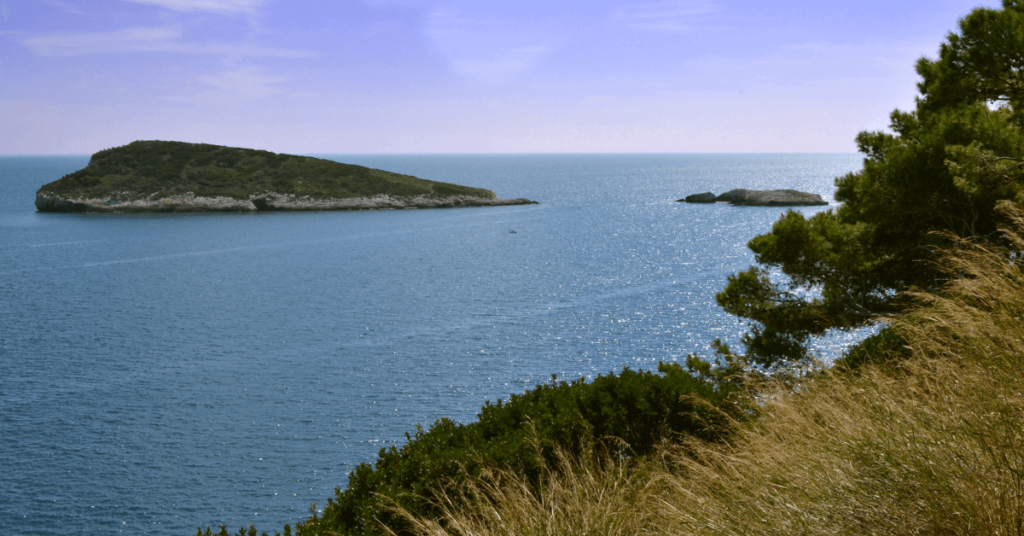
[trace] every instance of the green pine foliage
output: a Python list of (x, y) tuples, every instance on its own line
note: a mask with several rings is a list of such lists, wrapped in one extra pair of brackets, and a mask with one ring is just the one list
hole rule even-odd
[(855, 373), (867, 365), (876, 365), (881, 366), (890, 365), (911, 358), (911, 353), (907, 339), (891, 326), (887, 326), (877, 333), (866, 338), (850, 348), (834, 365), (837, 370)]
[(103, 150), (93, 155), (88, 166), (42, 187), (40, 191), (65, 198), (110, 198), (125, 201), (151, 196), (161, 198), (190, 192), (199, 197), (228, 197), (248, 200), (252, 194), (268, 193), (289, 194), (301, 197), (326, 198), (370, 197), (383, 194), (400, 197), (413, 196), (445, 197), (458, 195), (475, 197), (494, 198), (494, 193), (489, 190), (466, 187), (316, 158), (205, 144), (164, 141), (136, 141), (125, 146)]
[(396, 505), (419, 516), (433, 516), (439, 511), (427, 498), (442, 488), (452, 490), (463, 475), (479, 475), (483, 467), (511, 468), (535, 479), (539, 477), (544, 460), (553, 461), (557, 449), (580, 454), (597, 444), (623, 458), (642, 457), (664, 442), (682, 435), (718, 441), (734, 421), (751, 416), (753, 409), (742, 401), (738, 384), (728, 382), (714, 383), (697, 378), (677, 364), (659, 364), (660, 374), (648, 371), (638, 372), (625, 368), (617, 375), (600, 376), (588, 383), (582, 378), (571, 382), (555, 381), (496, 404), (487, 403), (481, 410), (478, 421), (464, 425), (444, 418), (425, 431), (419, 427), (403, 446), (381, 449), (374, 465), (364, 463), (350, 473), (348, 489), (338, 488), (319, 516), (315, 513), (308, 519), (296, 525), (296, 536), (333, 535), (383, 535), (382, 527), (402, 533), (406, 526), (405, 519), (394, 511)]
[[(891, 132), (862, 132), (855, 141), (865, 157), (863, 170), (836, 179), (836, 199), (843, 205), (807, 218), (793, 210), (783, 215), (768, 234), (755, 237), (747, 244), (755, 254), (758, 265), (730, 277), (727, 287), (716, 297), (726, 311), (749, 320), (751, 329), (744, 339), (748, 360), (767, 367), (808, 358), (807, 341), (832, 329), (857, 329), (898, 311), (908, 302), (900, 292), (915, 289), (935, 291), (946, 281), (935, 263), (935, 249), (948, 246), (952, 237), (967, 237), (982, 241), (1001, 241), (994, 208), (1000, 200), (1024, 202), (1024, 88), (1020, 74), (1024, 64), (1024, 1), (1004, 0), (1002, 9), (977, 8), (959, 22), (960, 32), (948, 35), (937, 60), (921, 59), (916, 68), (922, 79), (916, 110), (891, 114)], [(768, 275), (774, 272), (785, 274), (781, 278)]]

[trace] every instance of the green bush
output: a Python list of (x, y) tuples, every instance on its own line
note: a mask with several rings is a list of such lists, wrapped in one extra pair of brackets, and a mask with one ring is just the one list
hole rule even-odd
[[(209, 527), (204, 531), (201, 529), (198, 530), (196, 536), (232, 536), (227, 530), (226, 525), (220, 525), (220, 532), (213, 533)], [(257, 530), (254, 525), (250, 525), (248, 529), (240, 528), (236, 536), (258, 536), (257, 532)], [(284, 525), (284, 534), (275, 532), (275, 536), (292, 536), (290, 525)], [(260, 536), (268, 536), (267, 532), (263, 532)]]
[(520, 395), (513, 395), (508, 402), (486, 403), (479, 414), (479, 420), (463, 426), (448, 419), (437, 420), (428, 432), (419, 427), (403, 447), (381, 449), (374, 465), (363, 463), (350, 473), (348, 489), (337, 488), (321, 514), (296, 524), (296, 536), (337, 534), (370, 535), (382, 534), (380, 523), (400, 533), (406, 528), (402, 519), (392, 513), (394, 503), (413, 513), (430, 517), (436, 510), (426, 497), (439, 486), (451, 486), (463, 474), (479, 475), (481, 467), (505, 467), (523, 471), (530, 479), (540, 475), (541, 461), (538, 456), (553, 457), (556, 445), (579, 454), (595, 441), (621, 456), (645, 456), (662, 442), (684, 434), (708, 440), (720, 439), (733, 421), (749, 415), (750, 407), (741, 402), (737, 385), (727, 382), (713, 383), (694, 377), (678, 364), (660, 364), (658, 368), (661, 374), (624, 368), (618, 375), (599, 376), (589, 384), (582, 378), (571, 382), (553, 381)]

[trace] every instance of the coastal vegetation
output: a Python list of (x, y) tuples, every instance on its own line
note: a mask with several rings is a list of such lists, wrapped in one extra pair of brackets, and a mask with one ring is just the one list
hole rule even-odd
[[(892, 113), (892, 132), (861, 133), (856, 140), (866, 156), (864, 169), (837, 179), (836, 199), (844, 205), (807, 218), (792, 210), (781, 217), (770, 232), (750, 240), (758, 265), (731, 277), (717, 301), (728, 311), (751, 321), (743, 355), (716, 341), (716, 362), (690, 356), (685, 365), (661, 364), (660, 374), (626, 371), (589, 382), (554, 383), (481, 410), (479, 421), (462, 426), (443, 420), (409, 438), (405, 446), (381, 451), (374, 466), (362, 465), (323, 510), (295, 526), (298, 536), (345, 534), (457, 535), (648, 534), (1024, 534), (1024, 285), (1024, 115), (1020, 70), (1024, 63), (1024, 0), (1004, 0), (1002, 9), (977, 8), (960, 21), (960, 32), (949, 36), (936, 60), (921, 59), (916, 68), (922, 79), (916, 111)], [(831, 369), (814, 362), (806, 347), (809, 338), (832, 330), (873, 326), (885, 327), (852, 349)]]
[[(952, 239), (952, 247), (940, 255), (941, 271), (948, 281), (941, 294), (917, 291), (904, 297), (915, 305), (894, 320), (891, 329), (899, 333), (906, 345), (901, 354), (882, 354), (854, 369), (841, 366), (800, 378), (780, 376), (761, 383), (757, 391), (759, 416), (737, 425), (727, 441), (710, 442), (692, 437), (665, 445), (639, 463), (597, 453), (582, 457), (562, 451), (544, 468), (538, 484), (514, 470), (499, 468), (467, 479), (453, 491), (442, 489), (433, 494), (444, 515), (433, 517), (406, 514), (415, 534), (425, 536), (461, 536), (582, 534), (633, 535), (859, 534), (892, 535), (1020, 534), (1024, 526), (1024, 356), (1024, 272), (1005, 248)], [(1006, 235), (1019, 251), (1024, 247), (1024, 215), (1011, 208), (1012, 228)]]
[(771, 231), (748, 242), (758, 264), (733, 276), (716, 300), (727, 312), (749, 320), (751, 329), (744, 339), (748, 359), (763, 366), (811, 359), (806, 346), (811, 337), (836, 329), (845, 330), (866, 327), (900, 310), (907, 302), (906, 289), (939, 289), (945, 279), (935, 262), (934, 248), (951, 245), (953, 236), (1000, 242), (994, 208), (998, 200), (1024, 201), (1024, 114), (1024, 87), (1019, 84), (1019, 70), (1024, 58), (1024, 2), (1005, 0), (1002, 9), (977, 8), (960, 21), (960, 33), (952, 33), (940, 47), (938, 59), (920, 59), (916, 68), (922, 78), (915, 111), (891, 113), (891, 132), (861, 132), (855, 141), (866, 157), (863, 170), (836, 179), (835, 199), (843, 205), (808, 217), (790, 211), (775, 223)]

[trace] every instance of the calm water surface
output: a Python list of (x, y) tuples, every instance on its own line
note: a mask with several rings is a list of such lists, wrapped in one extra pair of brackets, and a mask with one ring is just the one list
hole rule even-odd
[[(142, 534), (191, 536), (198, 525), (249, 525), (270, 531), (305, 517), (311, 502), (324, 503), (353, 467), (413, 429), (445, 415), (468, 423), (483, 403), (526, 390), (555, 374), (568, 378), (612, 372), (625, 365), (643, 370), (706, 349), (716, 336), (735, 345), (744, 327), (713, 302), (728, 275), (753, 263), (745, 241), (768, 230), (784, 209), (674, 203), (686, 194), (735, 188), (798, 188), (831, 198), (833, 178), (860, 167), (860, 155), (519, 155), (515, 156), (330, 156), (337, 160), (494, 190), (502, 197), (527, 197), (542, 203), (534, 206), (398, 211), (199, 215), (63, 215), (35, 213), (34, 193), (41, 185), (86, 165), (88, 157), (0, 157), (0, 535)], [(847, 335), (818, 346), (822, 356), (832, 357), (853, 339)]]

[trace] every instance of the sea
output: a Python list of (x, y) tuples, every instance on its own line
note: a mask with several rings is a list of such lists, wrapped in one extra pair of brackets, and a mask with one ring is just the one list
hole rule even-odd
[[(87, 165), (88, 156), (0, 156), (0, 535), (126, 534), (192, 536), (200, 526), (256, 527), (269, 533), (307, 517), (312, 503), (320, 510), (357, 464), (374, 460), (379, 449), (405, 443), (405, 434), (443, 417), (471, 423), (481, 406), (556, 378), (569, 380), (683, 360), (691, 353), (709, 356), (716, 337), (739, 348), (745, 322), (726, 314), (714, 301), (730, 276), (755, 262), (745, 243), (768, 230), (787, 208), (677, 203), (686, 194), (733, 189), (797, 189), (821, 194), (832, 205), (795, 209), (807, 215), (835, 208), (833, 180), (862, 167), (862, 154), (698, 154), (588, 155), (316, 155), (324, 158), (496, 191), (499, 197), (535, 199), (537, 205), (423, 210), (187, 215), (37, 214), (33, 198), (39, 187)], [(815, 343), (815, 354), (827, 363), (862, 335), (837, 333)]]

